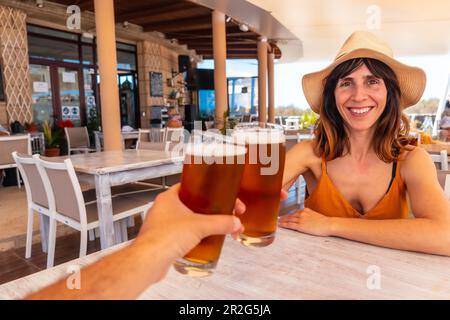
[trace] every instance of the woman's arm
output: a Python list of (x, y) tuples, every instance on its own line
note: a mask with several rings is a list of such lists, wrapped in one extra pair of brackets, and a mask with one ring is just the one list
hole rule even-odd
[(298, 177), (309, 169), (312, 162), (318, 157), (314, 155), (313, 146), (314, 141), (309, 140), (303, 141), (297, 144), (289, 150), (286, 156), (286, 159), (282, 185), (284, 190), (289, 190), (292, 185), (297, 179)]
[(391, 248), (450, 256), (450, 204), (438, 182), (434, 165), (426, 151), (416, 147), (408, 156), (402, 164), (402, 177), (407, 187), (415, 219), (372, 220), (328, 217), (309, 209), (287, 216), (280, 218), (280, 226), (297, 230), (303, 232), (323, 236), (335, 236), (371, 244)]
[[(137, 238), (127, 247), (100, 260), (96, 263), (82, 270), (80, 274), (81, 290), (68, 290), (65, 279), (26, 298), (29, 299), (135, 299), (150, 285), (157, 282), (163, 278), (174, 261), (178, 258), (183, 256), (206, 236), (217, 234), (225, 234), (238, 231), (241, 227), (239, 219), (233, 216), (219, 215), (204, 215), (196, 214), (183, 205), (178, 196), (179, 184), (156, 197), (155, 203), (150, 210)], [(245, 206), (238, 202), (235, 208), (236, 213), (243, 213)]]

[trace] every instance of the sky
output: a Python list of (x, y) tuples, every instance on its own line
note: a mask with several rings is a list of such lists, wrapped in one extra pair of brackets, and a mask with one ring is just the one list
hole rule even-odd
[[(307, 62), (301, 62), (285, 64), (275, 64), (275, 106), (282, 106), (293, 105), (299, 108), (304, 109), (309, 108), (301, 88), (301, 79), (304, 74), (320, 70), (328, 65), (330, 61), (309, 61)], [(443, 99), (445, 94), (445, 90), (449, 80), (450, 72), (450, 55), (429, 55), (431, 56), (405, 57), (398, 57), (399, 62), (423, 68), (427, 76), (427, 85), (423, 97), (424, 99), (435, 98)], [(258, 75), (256, 60), (227, 60), (227, 77), (249, 77)], [(206, 60), (197, 66), (199, 68), (213, 68), (214, 64), (213, 60)]]

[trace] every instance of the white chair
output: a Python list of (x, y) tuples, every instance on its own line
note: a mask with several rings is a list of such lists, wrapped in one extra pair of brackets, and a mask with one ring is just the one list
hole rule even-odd
[(163, 142), (176, 143), (181, 142), (179, 143), (183, 143), (185, 138), (184, 132), (185, 134), (185, 132), (183, 127), (179, 128), (166, 128), (165, 135), (164, 133), (164, 138)]
[(22, 176), (26, 192), (28, 212), (26, 242), (26, 247), (25, 258), (27, 259), (31, 257), (34, 212), (38, 212), (39, 216), (41, 228), (41, 235), (42, 251), (47, 253), (47, 242), (46, 233), (44, 230), (44, 224), (43, 215), (49, 217), (51, 216), (49, 208), (47, 193), (46, 192), (36, 164), (37, 160), (29, 155), (23, 155), (13, 151), (12, 155)]
[(449, 170), (448, 167), (448, 155), (447, 150), (441, 150), (440, 154), (432, 154), (430, 155), (433, 161), (434, 162), (440, 166), (439, 169), (439, 170), (443, 170), (445, 171)]
[(69, 128), (65, 127), (65, 133), (67, 141), (68, 151), (69, 156), (74, 152), (79, 152), (83, 153), (96, 152), (96, 149), (90, 147), (90, 142), (87, 127), (79, 127)]
[(285, 121), (285, 128), (288, 130), (298, 130), (299, 128), (299, 117), (293, 116), (289, 116)]
[[(87, 251), (87, 240), (88, 230), (92, 230), (99, 227), (99, 224), (96, 201), (86, 202), (84, 198), (74, 169), (71, 160), (67, 159), (63, 162), (54, 162), (50, 159), (44, 159), (37, 157), (38, 168), (49, 202), (50, 219), (48, 241), (48, 247), (47, 268), (52, 267), (54, 263), (54, 258), (56, 235), (56, 224), (59, 222), (69, 226), (81, 232), (80, 251), (80, 257), (85, 256)], [(150, 192), (145, 194), (141, 193), (112, 197), (112, 207), (113, 221), (121, 223), (114, 226), (121, 226), (114, 229), (117, 237), (126, 236), (126, 219), (131, 216), (138, 214), (144, 217), (146, 212), (151, 206), (155, 197), (158, 193), (154, 192)]]
[(437, 173), (439, 182), (445, 193), (448, 200), (449, 199), (450, 201), (450, 171), (446, 170), (438, 170)]
[(0, 136), (0, 169), (16, 168), (17, 182), (19, 189), (21, 186), (19, 170), (15, 161), (12, 155), (13, 152), (18, 152), (24, 154), (31, 155), (32, 152), (30, 135), (28, 133), (27, 135), (7, 136)]

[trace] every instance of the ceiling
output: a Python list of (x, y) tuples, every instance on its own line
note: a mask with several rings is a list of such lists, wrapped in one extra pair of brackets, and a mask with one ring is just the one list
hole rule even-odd
[[(200, 4), (185, 0), (153, 0), (149, 1), (135, 0), (115, 0), (115, 15), (116, 23), (121, 23), (125, 21), (141, 26), (144, 32), (153, 32), (155, 31), (163, 33), (167, 39), (176, 39), (179, 44), (186, 45), (190, 49), (194, 50), (205, 59), (212, 58), (213, 56), (212, 38), (211, 9)], [(232, 59), (253, 59), (257, 57), (257, 46), (258, 38), (263, 34), (251, 30), (244, 32), (240, 30), (238, 21), (232, 20), (226, 23), (227, 41), (227, 58)], [(93, 0), (51, 0), (64, 5), (79, 5), (82, 11), (86, 10), (93, 12), (94, 8)], [(278, 46), (272, 45), (274, 51), (277, 59), (281, 58), (281, 52)]]
[[(392, 47), (396, 56), (443, 55), (449, 54), (450, 44), (450, 0), (338, 0), (247, 0), (251, 3), (269, 12), (289, 30), (302, 41), (303, 56), (299, 61), (312, 60), (329, 60), (333, 59), (339, 48), (347, 37), (355, 30), (366, 30), (370, 29), (385, 39)], [(377, 27), (377, 15), (380, 19), (379, 29)], [(283, 56), (287, 53), (283, 49)]]

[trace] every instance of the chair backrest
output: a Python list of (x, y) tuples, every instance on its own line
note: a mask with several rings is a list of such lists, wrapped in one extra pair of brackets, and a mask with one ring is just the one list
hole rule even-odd
[(139, 140), (135, 148), (138, 150), (147, 150), (164, 151), (168, 151), (169, 149), (169, 142), (153, 142), (143, 141), (139, 142)]
[(441, 154), (432, 154), (430, 155), (433, 161), (437, 165), (437, 169), (440, 170), (449, 170), (448, 165), (448, 155), (447, 150), (443, 150), (439, 153)]
[(138, 136), (138, 143), (143, 142), (148, 142), (150, 141), (149, 136), (150, 130), (146, 129), (139, 129)]
[(73, 128), (65, 128), (65, 132), (69, 149), (72, 148), (81, 148), (86, 147), (86, 148), (90, 146), (89, 137), (87, 127), (75, 127)]
[(251, 118), (251, 115), (249, 114), (245, 114), (247, 115), (243, 115), (242, 122), (250, 122)]
[(450, 200), (450, 171), (446, 170), (438, 170), (437, 173), (439, 182), (445, 193), (448, 199)]
[(28, 203), (33, 203), (45, 208), (49, 208), (49, 201), (38, 167), (37, 163), (38, 161), (36, 156), (32, 156), (13, 152), (12, 155), (15, 161), (23, 179), (26, 191)]
[(180, 142), (184, 142), (184, 129), (183, 127), (181, 128), (167, 128), (167, 130), (165, 134), (165, 142), (169, 142), (173, 143)]
[(49, 158), (38, 157), (38, 169), (41, 174), (44, 186), (49, 199), (50, 210), (56, 212), (61, 215), (68, 217), (82, 224), (87, 224), (85, 203), (80, 185), (71, 161), (70, 159), (63, 160), (63, 162)]
[(13, 152), (18, 152), (18, 153), (31, 155), (31, 145), (30, 134), (26, 135), (6, 136), (0, 137), (0, 165), (12, 164), (16, 163), (12, 155)]

